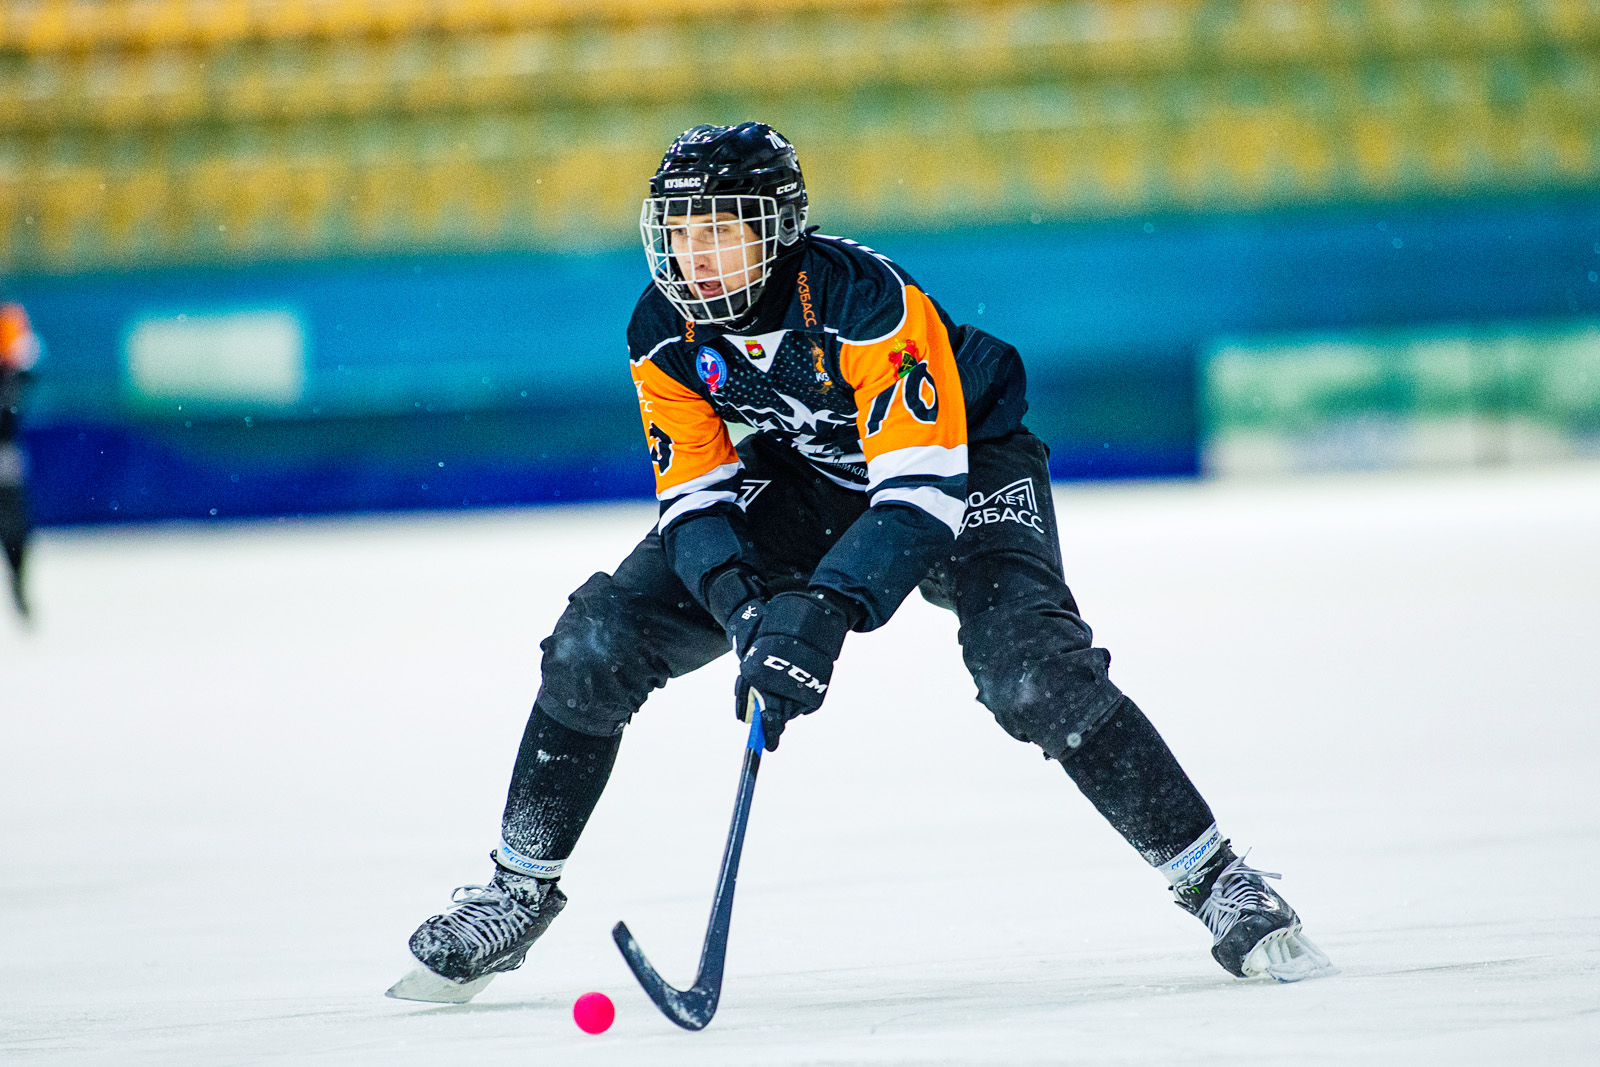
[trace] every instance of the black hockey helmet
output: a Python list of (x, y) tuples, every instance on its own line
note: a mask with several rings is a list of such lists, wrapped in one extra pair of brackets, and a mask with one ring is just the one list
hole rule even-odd
[[(658, 288), (687, 319), (718, 324), (736, 321), (750, 312), (777, 257), (799, 246), (805, 228), (808, 200), (795, 149), (782, 135), (764, 123), (748, 122), (735, 126), (698, 125), (673, 140), (651, 182), (641, 215), (641, 231), (652, 276)], [(681, 243), (694, 228), (698, 248), (709, 248), (701, 234), (711, 228), (687, 226), (689, 219), (703, 216), (746, 224), (751, 233), (737, 245), (743, 249), (738, 270), (686, 277), (673, 251), (672, 232), (677, 229)], [(717, 238), (714, 247), (719, 254), (735, 248)]]

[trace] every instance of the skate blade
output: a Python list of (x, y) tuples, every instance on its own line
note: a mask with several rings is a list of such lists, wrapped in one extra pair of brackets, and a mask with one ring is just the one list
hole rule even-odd
[(384, 995), (390, 998), (413, 1001), (452, 1004), (466, 1003), (485, 988), (494, 978), (492, 973), (467, 982), (457, 982), (442, 977), (423, 967), (417, 967), (391, 986)]
[(1334, 975), (1339, 972), (1326, 955), (1296, 925), (1269, 934), (1252, 949), (1243, 962), (1243, 969), (1247, 977), (1267, 976), (1283, 983), (1295, 982)]

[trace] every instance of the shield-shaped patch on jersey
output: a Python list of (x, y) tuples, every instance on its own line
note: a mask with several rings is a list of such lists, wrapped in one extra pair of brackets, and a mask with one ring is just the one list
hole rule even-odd
[(779, 330), (769, 333), (747, 337), (728, 335), (725, 338), (737, 348), (741, 345), (750, 363), (763, 373), (769, 373), (774, 360), (789, 330)]
[(697, 372), (711, 393), (715, 394), (727, 380), (727, 365), (722, 355), (711, 345), (702, 345), (697, 352), (696, 365)]

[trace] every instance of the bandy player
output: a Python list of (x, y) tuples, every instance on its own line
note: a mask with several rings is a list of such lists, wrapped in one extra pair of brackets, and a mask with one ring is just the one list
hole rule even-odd
[(25, 482), (26, 460), (20, 443), (23, 394), (40, 355), (41, 344), (22, 305), (12, 302), (0, 303), (0, 551), (5, 555), (11, 597), (17, 612), (25, 620), (31, 616), (25, 590), (25, 565), (31, 529), (28, 513)]
[[(1008, 735), (1041, 748), (1213, 934), (1213, 956), (1232, 975), (1297, 980), (1332, 970), (1287, 903), (1230, 849), (1209, 808), (1147, 717), (1108, 677), (1109, 653), (1096, 646), (1064, 580), (1044, 444), (1025, 429), (1025, 371), (1015, 348), (971, 326), (959, 325), (896, 264), (857, 243), (808, 231), (806, 191), (794, 147), (766, 124), (696, 127), (674, 140), (651, 181), (640, 224), (651, 277), (627, 331), (632, 374), (660, 503), (659, 520), (613, 574), (598, 573), (578, 588), (543, 648), (542, 681), (515, 764), (489, 884), (456, 889), (451, 909), (422, 923), (408, 942), (421, 967), (389, 992), (408, 999), (467, 1000), (499, 972), (515, 968), (565, 904), (560, 874), (609, 779), (624, 729), (651, 691), (732, 651), (740, 658), (736, 710), (753, 687), (765, 697), (765, 746), (775, 749), (788, 721), (821, 708), (847, 634), (883, 626), (913, 589), (958, 616), (961, 652), (983, 703)], [(753, 428), (735, 448), (727, 424)]]

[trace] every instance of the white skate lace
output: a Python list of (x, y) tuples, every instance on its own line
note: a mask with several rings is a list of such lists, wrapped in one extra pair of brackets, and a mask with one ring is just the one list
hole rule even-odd
[(478, 958), (485, 958), (513, 944), (526, 928), (537, 910), (522, 903), (501, 887), (492, 885), (466, 885), (455, 888), (451, 896), (454, 907), (439, 919), (437, 926), (470, 947)]
[(1197, 914), (1217, 940), (1221, 939), (1246, 911), (1270, 909), (1273, 905), (1262, 879), (1281, 879), (1281, 874), (1251, 869), (1245, 862), (1246, 856), (1235, 859), (1220, 872), (1207, 899), (1202, 903)]

